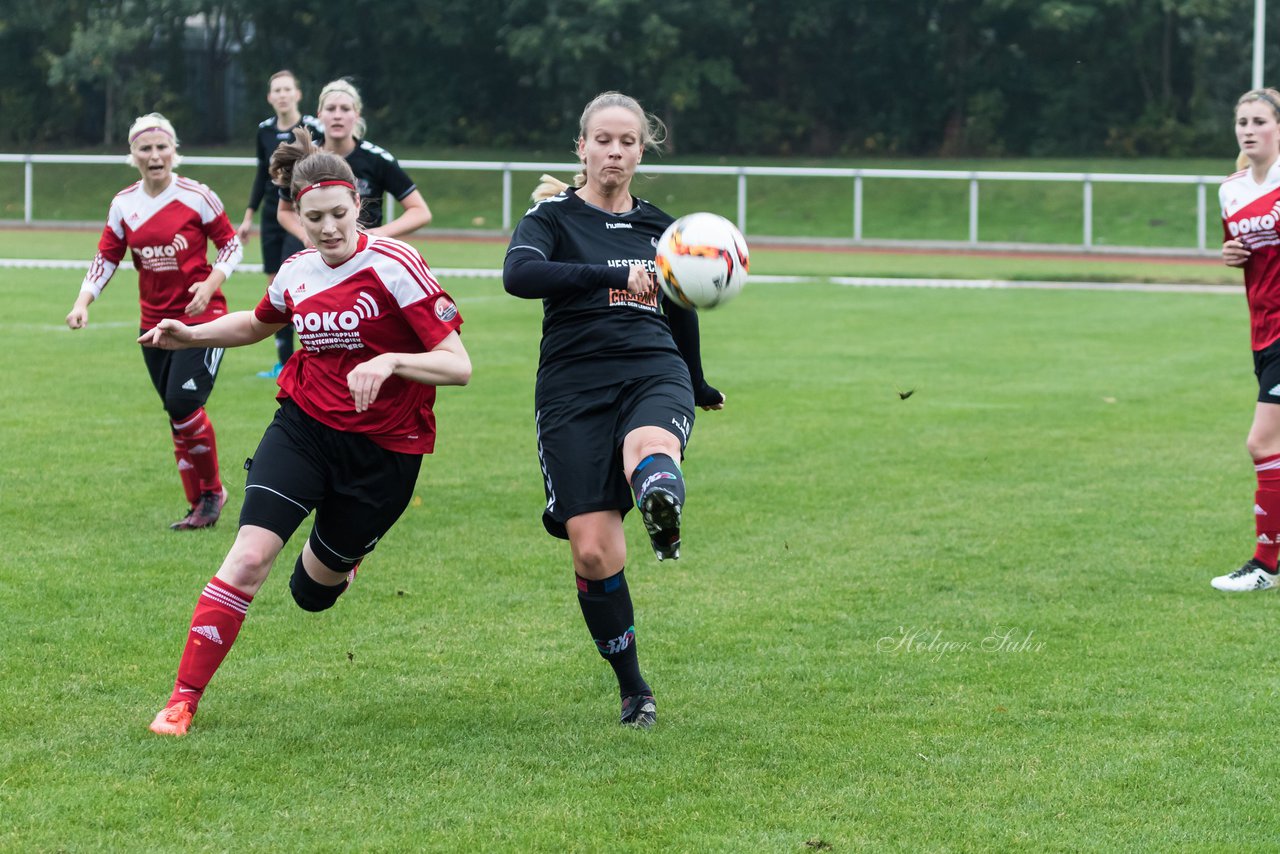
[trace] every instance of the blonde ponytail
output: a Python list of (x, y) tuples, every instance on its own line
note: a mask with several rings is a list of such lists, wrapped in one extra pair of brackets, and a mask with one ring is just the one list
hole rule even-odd
[(548, 174), (544, 174), (539, 178), (540, 182), (534, 190), (531, 196), (532, 201), (536, 203), (555, 196), (567, 189), (568, 185), (556, 178)]

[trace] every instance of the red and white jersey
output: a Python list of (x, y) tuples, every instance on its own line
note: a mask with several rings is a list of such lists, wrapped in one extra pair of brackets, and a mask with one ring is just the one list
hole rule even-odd
[(1251, 345), (1253, 350), (1260, 351), (1280, 338), (1280, 232), (1280, 165), (1273, 165), (1262, 185), (1254, 182), (1249, 169), (1237, 172), (1225, 180), (1219, 189), (1225, 240), (1239, 240), (1252, 253), (1244, 267), (1244, 280), (1251, 321)]
[(436, 387), (392, 376), (384, 382), (374, 403), (365, 411), (357, 414), (347, 380), (348, 373), (359, 364), (384, 353), (418, 353), (430, 351), (463, 323), (455, 304), (437, 282), (421, 255), (410, 244), (391, 238), (359, 234), (355, 255), (337, 267), (330, 267), (316, 249), (307, 249), (285, 261), (254, 313), (264, 323), (293, 323), (302, 348), (289, 359), (278, 378), (281, 398), (292, 398), (308, 415), (337, 430), (364, 434), (386, 450), (424, 455), (434, 449)]
[[(99, 296), (129, 249), (139, 276), (142, 327), (149, 328), (165, 318), (177, 318), (188, 324), (204, 323), (226, 313), (228, 305), (220, 289), (215, 292), (203, 314), (193, 318), (183, 314), (192, 297), (189, 287), (208, 278), (214, 266), (229, 279), (244, 252), (217, 195), (204, 184), (174, 174), (168, 187), (154, 198), (145, 192), (141, 180), (120, 192), (112, 201), (97, 253), (80, 288)], [(211, 266), (207, 258), (207, 240), (212, 240), (219, 250), (215, 264)]]

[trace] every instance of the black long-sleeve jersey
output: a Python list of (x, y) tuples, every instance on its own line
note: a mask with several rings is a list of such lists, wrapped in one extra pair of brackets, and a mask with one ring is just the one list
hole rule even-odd
[(397, 201), (401, 201), (417, 189), (416, 185), (399, 164), (395, 157), (383, 148), (365, 140), (360, 140), (354, 150), (345, 159), (355, 175), (357, 191), (361, 197), (361, 212), (358, 218), (359, 225), (367, 229), (384, 225), (383, 196), (389, 192)]
[(264, 225), (275, 222), (279, 195), (269, 176), (268, 168), (271, 157), (280, 143), (293, 141), (295, 127), (306, 126), (317, 143), (323, 139), (323, 129), (319, 121), (312, 116), (304, 115), (298, 123), (284, 130), (278, 129), (276, 117), (268, 118), (258, 125), (256, 139), (257, 168), (247, 208), (257, 211), (261, 205)]
[(697, 315), (667, 301), (656, 284), (643, 295), (630, 294), (626, 287), (630, 264), (642, 265), (655, 278), (656, 242), (673, 218), (648, 202), (637, 198), (631, 211), (612, 213), (586, 203), (571, 188), (530, 208), (515, 229), (504, 262), (504, 288), (515, 296), (543, 299), (544, 315), (536, 394), (542, 400), (573, 391), (602, 387), (637, 377), (677, 374), (687, 369), (698, 405), (720, 403), (720, 394), (706, 384), (701, 365)]

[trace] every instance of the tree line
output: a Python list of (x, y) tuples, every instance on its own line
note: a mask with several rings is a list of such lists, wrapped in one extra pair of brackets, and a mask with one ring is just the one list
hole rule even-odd
[(323, 82), (344, 75), (360, 86), (373, 139), (391, 143), (568, 148), (583, 104), (602, 89), (619, 89), (634, 95), (669, 125), (671, 149), (681, 153), (814, 156), (918, 155), (1219, 155), (1234, 145), (1229, 126), (1233, 102), (1250, 84), (1253, 0), (899, 0), (893, 4), (863, 0), (298, 0), (283, 4), (252, 0), (8, 0), (0, 16), (0, 144), (18, 150), (120, 142), (132, 117), (156, 109), (172, 117), (188, 143), (244, 142), (254, 121), (271, 114), (264, 100), (267, 76), (284, 66), (295, 71), (307, 91), (306, 112)]

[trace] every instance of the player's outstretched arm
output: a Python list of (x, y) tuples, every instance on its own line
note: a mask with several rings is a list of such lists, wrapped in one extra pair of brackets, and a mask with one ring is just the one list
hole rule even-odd
[(178, 349), (208, 347), (234, 347), (255, 343), (273, 335), (285, 324), (266, 324), (259, 320), (252, 311), (241, 311), (225, 315), (208, 323), (190, 326), (173, 319), (164, 319), (151, 329), (142, 334), (137, 340), (142, 345), (162, 349)]
[(695, 311), (682, 308), (669, 300), (664, 300), (664, 305), (674, 341), (689, 370), (694, 390), (695, 404), (704, 410), (719, 410), (724, 408), (726, 397), (723, 393), (706, 382), (702, 367), (700, 351), (700, 333), (697, 315)]

